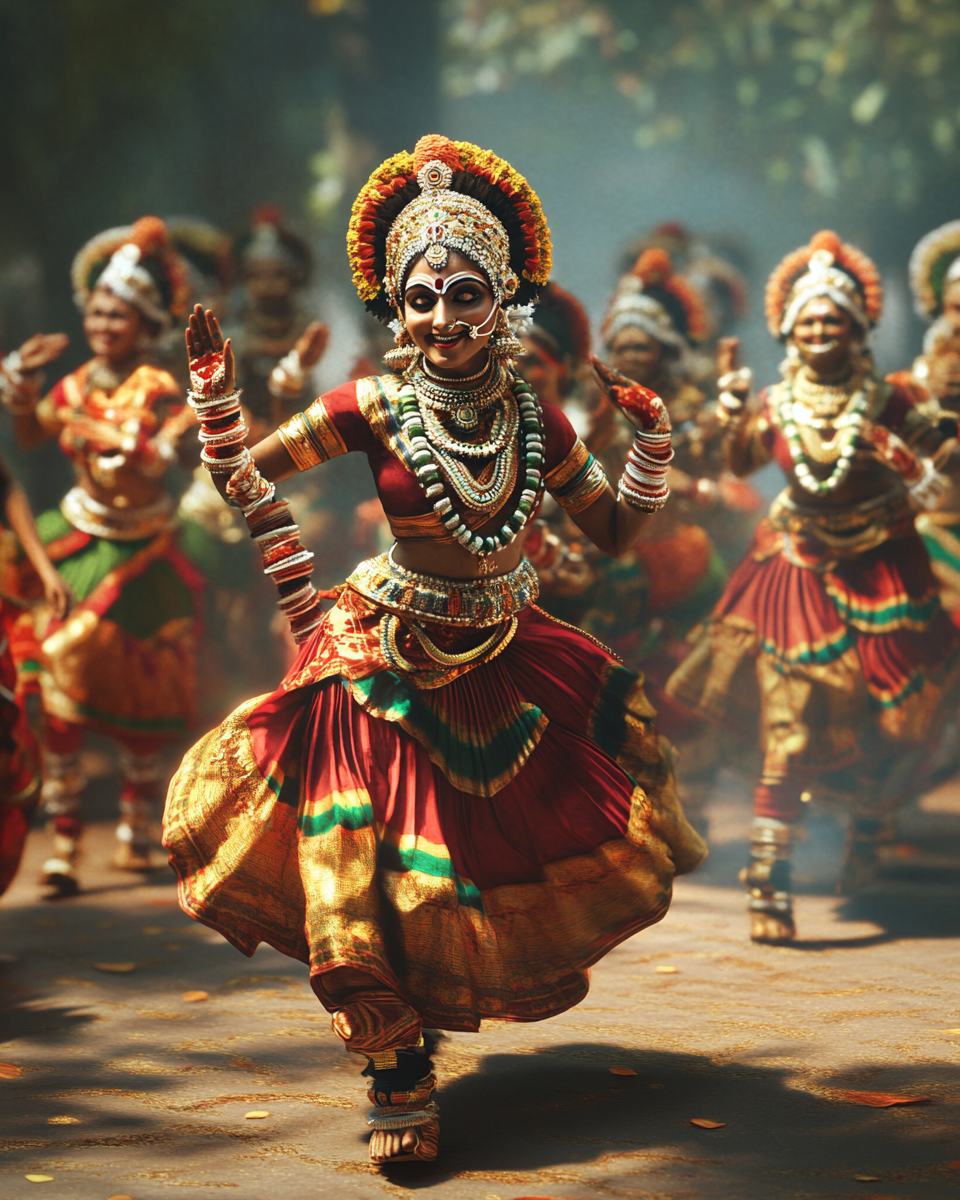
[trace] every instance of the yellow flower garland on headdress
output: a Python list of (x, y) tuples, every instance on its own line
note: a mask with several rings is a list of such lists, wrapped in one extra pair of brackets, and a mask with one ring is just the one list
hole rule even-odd
[[(382, 319), (392, 315), (403, 273), (413, 256), (431, 246), (462, 250), (486, 270), (498, 298), (530, 299), (548, 278), (551, 265), (551, 237), (537, 196), (525, 179), (500, 157), (467, 142), (453, 142), (440, 135), (430, 135), (419, 140), (413, 154), (404, 151), (386, 160), (372, 174), (354, 203), (346, 239), (354, 283), (362, 301)], [(462, 171), (483, 181), (500, 194), (495, 207), (457, 189)], [(397, 212), (395, 196), (407, 192)], [(391, 275), (387, 257), (396, 269)]]

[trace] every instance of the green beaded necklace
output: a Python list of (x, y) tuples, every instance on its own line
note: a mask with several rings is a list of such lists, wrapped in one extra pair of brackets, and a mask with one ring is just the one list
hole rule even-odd
[(474, 555), (486, 557), (511, 544), (536, 510), (543, 492), (543, 472), (545, 450), (542, 411), (535, 394), (525, 381), (515, 378), (510, 387), (519, 409), (522, 446), (520, 466), (524, 476), (524, 486), (514, 512), (506, 520), (496, 535), (484, 537), (473, 532), (455, 509), (447, 491), (434, 450), (428, 439), (414, 386), (408, 382), (401, 388), (397, 401), (397, 417), (401, 430), (408, 440), (412, 451), (412, 462), (418, 483), (444, 526), (455, 540)]

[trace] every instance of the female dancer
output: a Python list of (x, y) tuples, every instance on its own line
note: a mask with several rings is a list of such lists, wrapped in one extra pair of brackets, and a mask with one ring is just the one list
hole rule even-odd
[(940, 606), (926, 551), (913, 526), (916, 509), (933, 503), (945, 482), (926, 455), (948, 456), (957, 444), (917, 411), (910, 394), (874, 376), (867, 338), (881, 311), (882, 285), (872, 261), (828, 231), (785, 258), (770, 278), (765, 299), (769, 329), (789, 346), (783, 382), (762, 393), (757, 407), (747, 408), (748, 371), (732, 371), (720, 379), (728, 462), (742, 476), (774, 458), (789, 478), (709, 620), (697, 631), (691, 653), (669, 681), (668, 693), (710, 718), (739, 725), (759, 716), (763, 769), (755, 791), (750, 863), (745, 872), (753, 940), (774, 942), (795, 937), (790, 888), (790, 853), (798, 819), (812, 792), (842, 798), (853, 812), (842, 888), (851, 891), (871, 878), (878, 837), (900, 803), (921, 786), (923, 759), (946, 707), (945, 693), (957, 676), (959, 636)]
[[(507, 304), (531, 302), (550, 271), (549, 233), (534, 191), (506, 162), (475, 146), (431, 135), (377, 168), (355, 203), (347, 240), (358, 293), (381, 319), (397, 318), (397, 342), (388, 373), (338, 387), (247, 452), (231, 353), (212, 318), (196, 311), (187, 338), (206, 461), (249, 519), (303, 649), (277, 692), (243, 706), (188, 754), (168, 793), (165, 833), (185, 909), (250, 955), (260, 940), (310, 964), (313, 988), (347, 1047), (369, 1057), (373, 1161), (434, 1158), (437, 1152), (436, 1081), (422, 1046), (423, 1027), (475, 1031), (483, 1018), (534, 1020), (560, 1013), (584, 998), (589, 964), (667, 911), (673, 873), (693, 869), (705, 851), (677, 805), (669, 763), (638, 680), (583, 634), (548, 617), (535, 606), (536, 576), (522, 554), (522, 533), (549, 489), (591, 539), (613, 556), (627, 550), (664, 500), (669, 431), (663, 404), (648, 390), (608, 377), (611, 392), (636, 427), (635, 445), (617, 497), (559, 409), (542, 407), (511, 365), (519, 347), (507, 324)], [(324, 617), (315, 608), (298, 531), (270, 483), (349, 451), (365, 453), (397, 542), (391, 552), (359, 564)]]
[(122, 782), (116, 865), (138, 871), (149, 866), (149, 812), (160, 786), (160, 747), (192, 725), (195, 707), (198, 598), (203, 579), (176, 543), (174, 500), (164, 487), (163, 476), (177, 456), (178, 441), (194, 416), (178, 397), (173, 377), (148, 361), (158, 339), (184, 309), (188, 278), (160, 220), (146, 216), (132, 227), (114, 228), (92, 239), (75, 258), (71, 275), (93, 358), (60, 381), (42, 400), (40, 370), (61, 352), (67, 340), (61, 335), (32, 339), (19, 351), (19, 362), (4, 361), (15, 432), (25, 449), (55, 437), (76, 468), (77, 482), (58, 508), (40, 515), (37, 529), (78, 601), (67, 619), (42, 607), (31, 612), (17, 655), (21, 678), (41, 692), (45, 806), (55, 833), (54, 854), (44, 865), (44, 879), (58, 894), (75, 894), (81, 803), (85, 784), (78, 761), (84, 728), (94, 726), (120, 742)]

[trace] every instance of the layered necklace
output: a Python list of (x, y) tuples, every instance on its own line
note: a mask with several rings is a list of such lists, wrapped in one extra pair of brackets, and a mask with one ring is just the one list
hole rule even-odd
[[(818, 384), (799, 373), (791, 380), (787, 380), (782, 387), (778, 409), (779, 423), (790, 451), (796, 477), (803, 488), (812, 494), (822, 495), (836, 489), (848, 477), (856, 452), (858, 438), (864, 430), (870, 393), (864, 382), (853, 378), (839, 384)], [(821, 464), (833, 463), (833, 469), (825, 479), (817, 479), (809, 464), (809, 458)], [(826, 430), (832, 430), (832, 436), (823, 436)]]
[[(484, 370), (456, 382), (477, 384), (476, 388), (451, 387), (449, 381), (431, 373), (425, 359), (400, 390), (397, 402), (398, 420), (412, 450), (412, 461), (418, 483), (449, 534), (469, 551), (483, 559), (512, 543), (535, 511), (543, 490), (544, 441), (542, 414), (537, 398), (525, 381), (511, 378), (504, 364), (491, 358)], [(524, 484), (515, 509), (494, 536), (475, 535), (460, 513), (464, 507), (483, 515), (498, 512), (514, 489), (522, 468)], [(462, 460), (491, 459), (475, 478)]]

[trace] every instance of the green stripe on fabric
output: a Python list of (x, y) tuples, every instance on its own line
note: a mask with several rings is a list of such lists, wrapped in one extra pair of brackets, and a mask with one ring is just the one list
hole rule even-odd
[(188, 725), (185, 718), (158, 719), (154, 720), (119, 717), (114, 713), (105, 713), (89, 705), (76, 704), (77, 711), (87, 718), (112, 728), (133, 731), (141, 733), (173, 733), (186, 732)]
[(953, 553), (938, 539), (928, 534), (921, 534), (922, 539), (932, 560), (945, 563), (955, 570), (960, 571), (960, 554)]
[(856, 600), (847, 600), (828, 584), (826, 590), (841, 620), (855, 623), (860, 627), (881, 627), (908, 622), (913, 625), (926, 625), (933, 617), (940, 606), (939, 596), (934, 592), (921, 603), (911, 600), (895, 601), (876, 609), (859, 607)]
[(540, 709), (529, 703), (505, 714), (500, 727), (488, 732), (480, 730), (464, 735), (454, 729), (441, 713), (425, 702), (418, 690), (391, 672), (382, 673), (347, 684), (354, 697), (371, 716), (398, 723), (424, 746), (431, 758), (454, 786), (473, 794), (492, 795), (513, 778), (533, 751), (546, 722)]
[(617, 761), (626, 739), (627, 731), (627, 718), (626, 700), (638, 677), (625, 667), (615, 665), (610, 670), (603, 682), (595, 700), (592, 727), (593, 740), (612, 760)]
[(373, 825), (373, 812), (371, 804), (355, 805), (344, 805), (334, 804), (330, 808), (315, 814), (301, 813), (299, 824), (301, 834), (305, 837), (323, 836), (338, 827), (350, 832), (355, 832)]
[(762, 652), (773, 660), (775, 667), (799, 665), (827, 665), (838, 660), (850, 649), (856, 646), (856, 634), (849, 629), (844, 629), (837, 639), (812, 651), (808, 649), (785, 653), (772, 641), (765, 640), (761, 642)]
[(387, 842), (381, 842), (378, 849), (378, 864), (386, 869), (401, 872), (415, 872), (435, 878), (451, 879), (455, 884), (459, 904), (483, 911), (483, 904), (480, 892), (472, 883), (460, 879), (456, 872), (450, 859), (437, 856), (416, 848), (406, 850)]

